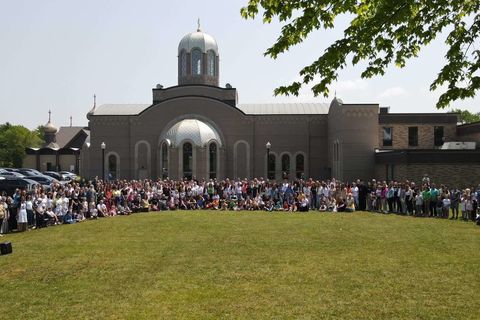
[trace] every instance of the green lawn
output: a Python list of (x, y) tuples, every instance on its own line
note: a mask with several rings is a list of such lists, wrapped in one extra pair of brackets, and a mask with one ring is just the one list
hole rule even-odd
[(103, 319), (183, 319), (320, 319), (480, 319), (480, 228), (472, 223), (434, 219), (427, 219), (365, 213), (346, 214), (318, 213), (301, 214), (250, 212), (171, 212), (139, 214), (128, 217), (118, 217), (9, 235), (0, 239), (12, 241), (14, 249), (13, 255), (0, 256), (0, 319), (86, 319), (90, 318)]

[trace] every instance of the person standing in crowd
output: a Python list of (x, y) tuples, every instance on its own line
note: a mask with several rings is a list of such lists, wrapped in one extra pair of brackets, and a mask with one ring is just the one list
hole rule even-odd
[(0, 197), (0, 236), (2, 236), (7, 233), (8, 233), (8, 206), (7, 206), (3, 197)]
[(17, 214), (18, 208), (14, 201), (12, 197), (7, 197), (6, 204), (7, 202), (8, 212), (8, 224), (9, 232), (13, 231), (13, 230), (17, 229)]
[(408, 215), (413, 215), (413, 208), (414, 190), (407, 184), (406, 183), (405, 192), (405, 199), (406, 211)]
[(434, 217), (438, 217), (437, 210), (437, 203), (439, 200), (439, 192), (436, 188), (434, 183), (432, 183), (432, 185), (430, 189), (430, 195), (429, 204), (430, 216)]
[(416, 207), (415, 212), (415, 216), (419, 217), (424, 216), (425, 216), (424, 207), (425, 209), (423, 197), (423, 193), (419, 192), (414, 195), (415, 207)]
[(457, 187), (450, 192), (451, 207), (452, 215), (451, 219), (458, 219), (459, 207), (461, 199), (461, 193), (459, 189)]
[[(351, 188), (350, 193), (352, 196), (354, 201), (355, 209), (356, 207), (359, 211), (360, 206), (359, 203), (359, 192), (360, 192), (359, 188), (357, 184), (357, 182), (353, 182)], [(347, 206), (348, 208), (348, 205)]]
[(430, 190), (428, 186), (428, 185), (425, 184), (422, 192), (423, 206), (423, 210), (424, 216), (431, 216), (430, 213)]
[(393, 213), (394, 211), (394, 199), (396, 190), (395, 190), (392, 182), (390, 182), (390, 184), (387, 190), (387, 193), (386, 198), (387, 196), (388, 211), (389, 213)]
[(25, 196), (22, 196), (20, 202), (20, 203), (17, 209), (17, 228), (19, 232), (23, 232), (27, 230), (28, 219), (27, 216), (27, 206)]
[(28, 227), (31, 228), (35, 226), (35, 218), (33, 204), (32, 196), (31, 195), (27, 195), (26, 204), (27, 215)]

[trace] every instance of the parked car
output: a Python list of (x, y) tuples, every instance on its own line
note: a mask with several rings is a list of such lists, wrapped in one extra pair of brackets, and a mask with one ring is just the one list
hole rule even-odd
[(45, 175), (41, 174), (43, 175), (32, 176), (26, 177), (29, 179), (37, 182), (44, 186), (46, 186), (50, 187), (52, 183), (56, 183), (60, 182), (56, 179), (47, 175)]
[(22, 178), (26, 177), (22, 174), (18, 172), (14, 171), (12, 171), (4, 169), (0, 169), (0, 176), (8, 178)]
[(61, 174), (57, 172), (53, 171), (44, 171), (43, 174), (49, 176), (58, 180), (59, 181), (65, 180), (65, 177)]
[(5, 191), (8, 195), (12, 196), (17, 188), (19, 189), (26, 190), (27, 192), (32, 190), (38, 183), (32, 180), (24, 178), (21, 179), (17, 178), (2, 178), (4, 179), (0, 179), (0, 192)]
[(59, 173), (67, 177), (68, 177), (69, 180), (75, 180), (77, 176), (76, 174), (71, 172), (65, 171), (60, 171)]
[(28, 168), (18, 168), (20, 169), (16, 169), (16, 171), (28, 177), (33, 176), (43, 175), (42, 174), (42, 173), (37, 170)]

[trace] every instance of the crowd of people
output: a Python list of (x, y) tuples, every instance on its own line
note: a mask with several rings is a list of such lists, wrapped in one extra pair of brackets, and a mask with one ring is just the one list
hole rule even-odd
[(419, 184), (411, 181), (391, 182), (371, 180), (366, 183), (360, 180), (350, 183), (345, 183), (335, 180), (316, 181), (311, 179), (272, 181), (261, 179), (213, 180), (131, 180), (104, 181), (97, 179), (90, 181), (74, 181), (64, 184), (54, 184), (47, 188), (38, 186), (28, 192), (18, 189), (11, 197), (4, 193), (0, 197), (0, 235), (14, 230), (21, 231), (61, 224), (70, 224), (86, 220), (132, 214), (138, 212), (173, 210), (220, 210), (227, 211), (250, 210), (263, 210), (271, 212), (306, 212), (310, 211), (325, 212), (352, 212), (357, 210), (425, 217), (460, 219), (480, 222), (480, 184), (476, 187), (461, 189), (433, 183), (426, 176)]

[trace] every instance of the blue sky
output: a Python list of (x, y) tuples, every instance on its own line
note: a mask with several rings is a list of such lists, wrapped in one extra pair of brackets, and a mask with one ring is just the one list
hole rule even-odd
[[(263, 52), (275, 41), (282, 26), (278, 23), (264, 25), (259, 17), (255, 20), (243, 20), (238, 13), (247, 0), (162, 1), (138, 0), (134, 1), (108, 0), (72, 0), (12, 1), (0, 0), (0, 93), (1, 123), (7, 121), (33, 128), (48, 121), (48, 110), (52, 109), (52, 120), (58, 126), (67, 126), (72, 115), (74, 125), (87, 125), (86, 113), (92, 108), (93, 94), (97, 94), (97, 104), (110, 103), (151, 103), (151, 88), (158, 83), (167, 86), (177, 85), (177, 46), (183, 35), (196, 30), (197, 17), (201, 19), (202, 30), (214, 36), (218, 42), (220, 54), (220, 82), (223, 87), (228, 82), (238, 89), (240, 103), (267, 102), (328, 102), (332, 98), (314, 97), (307, 88), (297, 97), (273, 97), (274, 87), (296, 80), (299, 69), (310, 63), (333, 41), (341, 36), (347, 19), (339, 19), (336, 30), (315, 32), (306, 42), (274, 60), (263, 56)], [(441, 92), (430, 92), (428, 87), (444, 63), (445, 46), (440, 38), (422, 51), (419, 58), (410, 61), (405, 69), (390, 68), (385, 76), (366, 80), (360, 79), (361, 67), (349, 67), (340, 73), (339, 81), (330, 89), (346, 103), (378, 103), (382, 106), (391, 106), (391, 112), (435, 112), (435, 102)], [(451, 106), (480, 112), (480, 97), (475, 99), (456, 102)]]

